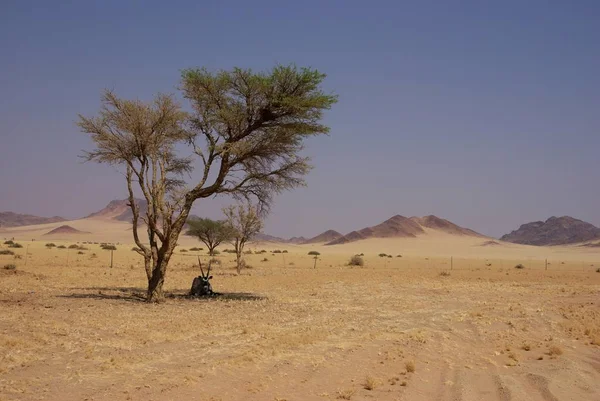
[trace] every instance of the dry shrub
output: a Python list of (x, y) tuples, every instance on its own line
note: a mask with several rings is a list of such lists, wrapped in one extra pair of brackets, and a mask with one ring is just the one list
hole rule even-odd
[(349, 262), (348, 265), (351, 266), (364, 266), (364, 262), (363, 258), (359, 255), (355, 255), (351, 257)]
[(2, 267), (6, 270), (16, 270), (16, 265), (14, 264), (7, 264)]
[(412, 361), (407, 361), (405, 364), (406, 371), (409, 373), (414, 373), (416, 369), (415, 363)]
[(523, 269), (526, 267), (522, 264), (518, 264), (514, 267), (517, 269)]
[(548, 355), (553, 356), (558, 356), (563, 354), (563, 350), (558, 346), (554, 345), (549, 347)]
[(347, 389), (345, 390), (339, 390), (338, 389), (337, 394), (336, 399), (350, 400), (353, 395), (355, 394), (355, 390), (353, 389)]
[(2, 249), (1, 251), (0, 249), (0, 255), (14, 255), (14, 252), (10, 250), (6, 250)]
[(440, 271), (440, 276), (445, 277), (450, 276), (450, 272), (446, 271), (442, 271), (441, 273)]
[(372, 377), (371, 376), (367, 376), (365, 379), (365, 381), (363, 384), (363, 388), (370, 391), (375, 389), (377, 385), (377, 381)]

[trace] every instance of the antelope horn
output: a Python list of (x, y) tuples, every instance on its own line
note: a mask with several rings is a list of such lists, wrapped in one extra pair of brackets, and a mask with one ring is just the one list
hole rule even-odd
[(198, 261), (201, 272), (202, 277), (204, 277), (204, 272), (201, 265), (201, 261), (199, 255), (198, 257)]
[(210, 275), (210, 271), (212, 262), (212, 258), (211, 260), (209, 260), (207, 273), (206, 277), (208, 278)]

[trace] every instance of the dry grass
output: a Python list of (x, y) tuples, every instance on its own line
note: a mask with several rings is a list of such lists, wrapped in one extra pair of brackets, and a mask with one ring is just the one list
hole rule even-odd
[(405, 364), (405, 368), (407, 373), (414, 373), (416, 369), (415, 363), (412, 361), (407, 361)]
[(559, 346), (553, 345), (551, 346), (550, 346), (548, 351), (548, 355), (553, 356), (559, 356), (563, 354), (563, 350)]
[(350, 400), (355, 393), (356, 391), (353, 389), (347, 389), (345, 390), (338, 390), (337, 393), (336, 397), (337, 399)]
[(371, 376), (367, 376), (364, 381), (363, 384), (363, 388), (370, 391), (374, 390), (377, 386), (378, 383), (376, 379)]

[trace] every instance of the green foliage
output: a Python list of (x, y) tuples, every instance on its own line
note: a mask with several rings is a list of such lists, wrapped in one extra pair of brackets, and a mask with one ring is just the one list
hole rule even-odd
[(351, 257), (348, 263), (349, 266), (364, 266), (364, 262), (363, 258), (359, 255), (355, 255)]
[(218, 221), (205, 218), (192, 218), (187, 221), (188, 227), (187, 235), (196, 237), (207, 246), (210, 254), (214, 254), (214, 249), (222, 243), (231, 239), (233, 235), (233, 231), (230, 225), (223, 221)]
[(309, 254), (308, 255), (314, 256), (318, 256), (321, 254), (317, 251), (311, 251), (307, 253)]

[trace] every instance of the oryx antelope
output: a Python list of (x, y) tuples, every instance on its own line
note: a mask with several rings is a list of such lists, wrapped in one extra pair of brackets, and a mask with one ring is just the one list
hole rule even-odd
[(203, 271), (200, 258), (198, 256), (198, 262), (200, 269), (201, 275), (195, 278), (194, 278), (190, 292), (189, 296), (208, 296), (217, 295), (213, 291), (209, 280), (213, 278), (210, 274), (211, 262), (209, 261), (207, 272), (206, 275)]

